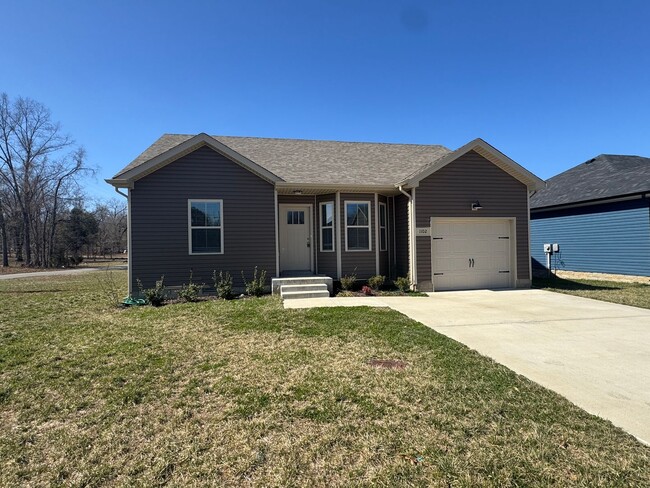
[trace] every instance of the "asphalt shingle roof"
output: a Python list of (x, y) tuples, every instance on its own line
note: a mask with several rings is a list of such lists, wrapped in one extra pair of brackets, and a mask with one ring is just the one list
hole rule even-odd
[[(289, 183), (338, 184), (356, 184), (389, 186), (401, 181), (418, 170), (448, 154), (450, 150), (440, 145), (428, 145), (348, 142), (308, 140), (223, 136), (211, 136), (215, 139)], [(116, 175), (115, 178), (193, 137), (193, 135), (165, 134)]]
[(530, 199), (531, 208), (537, 208), (582, 202), (645, 192), (650, 192), (650, 158), (635, 156), (602, 154), (586, 162), (572, 168), (547, 180), (547, 187), (536, 192)]

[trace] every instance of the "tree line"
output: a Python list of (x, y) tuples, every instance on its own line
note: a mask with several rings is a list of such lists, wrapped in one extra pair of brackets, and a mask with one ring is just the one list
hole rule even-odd
[(11, 98), (3, 92), (0, 96), (0, 237), (2, 252), (2, 266), (9, 266), (10, 259), (26, 266), (37, 267), (58, 267), (79, 264), (85, 255), (111, 255), (122, 252), (126, 247), (127, 217), (125, 200), (116, 199), (88, 204), (88, 197), (84, 194), (83, 183), (85, 179), (94, 175), (94, 170), (87, 163), (85, 150), (68, 135), (63, 133), (60, 123), (53, 121), (50, 110), (40, 102), (24, 97)]

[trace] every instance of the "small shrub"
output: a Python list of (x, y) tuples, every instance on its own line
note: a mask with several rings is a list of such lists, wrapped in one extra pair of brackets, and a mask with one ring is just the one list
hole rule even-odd
[(105, 272), (97, 275), (97, 281), (98, 287), (105, 301), (109, 306), (114, 307), (120, 306), (122, 303), (122, 296), (121, 284), (115, 277), (113, 271), (107, 268)]
[(189, 284), (183, 284), (180, 289), (178, 293), (178, 297), (182, 300), (186, 302), (197, 302), (204, 286), (203, 284), (197, 284), (193, 282), (192, 277), (192, 272), (190, 272)]
[(243, 271), (241, 271), (241, 275), (245, 286), (245, 290), (246, 294), (250, 296), (254, 296), (258, 297), (264, 294), (265, 288), (266, 277), (267, 273), (266, 270), (262, 270), (259, 274), (258, 278), (258, 270), (257, 265), (254, 269), (253, 275), (251, 281), (247, 281)]
[(410, 278), (406, 277), (399, 277), (394, 280), (395, 287), (396, 286), (401, 292), (405, 293), (409, 291), (411, 286)]
[(228, 300), (233, 298), (233, 282), (232, 277), (229, 272), (224, 273), (221, 270), (217, 276), (216, 269), (213, 274), (213, 279), (217, 297)]
[(340, 283), (342, 290), (347, 291), (348, 291), (352, 290), (355, 284), (357, 278), (355, 273), (352, 273), (354, 274), (342, 276), (340, 279)]
[(149, 304), (155, 307), (161, 306), (165, 301), (167, 297), (167, 291), (164, 285), (164, 274), (160, 280), (156, 280), (154, 288), (145, 289), (139, 279), (137, 279), (137, 284), (141, 294)]
[(370, 277), (368, 280), (368, 285), (372, 290), (377, 291), (383, 286), (385, 281), (386, 277), (381, 275), (377, 275)]
[(341, 291), (335, 296), (340, 297), (354, 297), (356, 296), (354, 292), (350, 291)]
[(368, 286), (366, 286), (364, 285), (361, 290), (362, 293), (367, 296), (373, 296), (373, 289)]

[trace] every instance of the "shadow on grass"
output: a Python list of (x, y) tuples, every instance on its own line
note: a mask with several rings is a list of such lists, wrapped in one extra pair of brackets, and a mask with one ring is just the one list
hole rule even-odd
[(532, 282), (532, 288), (544, 289), (548, 288), (560, 290), (582, 290), (586, 291), (607, 290), (618, 290), (623, 289), (619, 286), (612, 286), (591, 284), (582, 282), (579, 282), (561, 278), (556, 276), (549, 278), (534, 278)]
[(42, 290), (38, 289), (40, 290), (0, 290), (0, 294), (4, 293), (5, 294), (31, 294), (52, 293), (57, 293), (67, 291), (67, 290), (62, 289), (58, 289)]

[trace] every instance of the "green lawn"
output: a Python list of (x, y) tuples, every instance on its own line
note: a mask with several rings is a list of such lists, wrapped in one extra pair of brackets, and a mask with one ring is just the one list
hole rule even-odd
[(631, 283), (591, 280), (571, 280), (554, 277), (550, 279), (533, 279), (533, 287), (544, 289), (550, 291), (574, 295), (589, 298), (650, 309), (650, 285), (638, 283)]
[[(650, 449), (605, 421), (584, 412), (558, 396), (392, 310), (364, 308), (348, 309), (283, 310), (278, 299), (270, 298), (120, 309), (110, 307), (104, 297), (103, 272), (76, 276), (0, 281), (0, 486), (58, 485), (287, 486), (650, 486)], [(370, 359), (396, 359), (408, 364), (404, 369), (379, 369), (367, 364)], [(115, 274), (123, 284), (126, 273)]]

